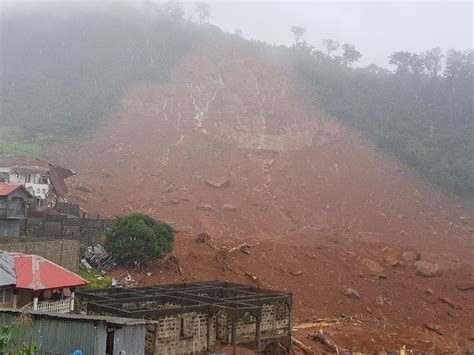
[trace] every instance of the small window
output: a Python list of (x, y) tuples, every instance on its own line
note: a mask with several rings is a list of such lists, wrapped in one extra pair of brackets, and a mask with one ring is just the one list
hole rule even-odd
[(42, 190), (42, 194), (46, 194), (46, 190), (44, 187)]
[(8, 303), (12, 303), (13, 301), (13, 289), (11, 288), (3, 288), (5, 289), (0, 289), (0, 303), (4, 303), (2, 304)]
[(37, 194), (40, 194), (41, 191), (39, 187), (36, 191)]
[(193, 332), (194, 328), (193, 319), (191, 318), (183, 318), (185, 317), (181, 318), (181, 322), (180, 337), (183, 338), (192, 338), (193, 336)]

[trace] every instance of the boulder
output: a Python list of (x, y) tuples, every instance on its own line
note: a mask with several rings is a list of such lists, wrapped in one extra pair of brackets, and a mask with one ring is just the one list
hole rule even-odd
[(417, 261), (414, 265), (416, 269), (416, 274), (423, 277), (433, 277), (440, 276), (441, 274), (441, 270), (440, 266), (436, 263), (434, 263), (427, 261), (423, 261), (419, 260), (421, 261)]
[(198, 205), (197, 208), (198, 210), (209, 211), (207, 212), (213, 211), (213, 207), (207, 204), (201, 204), (203, 205)]
[(365, 265), (372, 273), (377, 274), (381, 274), (383, 271), (384, 270), (382, 266), (378, 263), (372, 260), (368, 259), (362, 259), (361, 261), (363, 265)]
[(419, 252), (415, 251), (404, 251), (402, 254), (402, 260), (408, 263), (415, 263), (415, 262), (420, 260), (421, 259), (421, 255)]
[(354, 299), (360, 299), (361, 297), (359, 293), (354, 289), (352, 288), (346, 287), (343, 289), (343, 293), (346, 297)]

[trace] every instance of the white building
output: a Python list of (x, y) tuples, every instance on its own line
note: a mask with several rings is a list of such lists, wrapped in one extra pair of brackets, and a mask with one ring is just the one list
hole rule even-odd
[(39, 206), (44, 205), (49, 205), (54, 202), (60, 197), (64, 196), (67, 192), (66, 186), (63, 179), (73, 175), (73, 171), (57, 166), (53, 165), (48, 162), (37, 158), (26, 156), (14, 156), (0, 159), (0, 181), (12, 183), (23, 184), (30, 193), (37, 198)]

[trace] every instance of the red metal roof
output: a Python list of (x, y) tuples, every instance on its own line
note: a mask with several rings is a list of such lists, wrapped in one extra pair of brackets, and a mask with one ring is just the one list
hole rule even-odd
[(28, 255), (17, 253), (12, 253), (15, 261), (16, 277), (17, 278), (16, 287), (21, 288), (35, 290), (39, 290), (59, 288), (79, 286), (86, 285), (88, 282), (78, 275), (42, 257), (35, 255)]
[(22, 189), (27, 195), (28, 197), (32, 197), (28, 190), (22, 185), (20, 184), (13, 184), (2, 182), (0, 182), (0, 196), (7, 196), (18, 189)]

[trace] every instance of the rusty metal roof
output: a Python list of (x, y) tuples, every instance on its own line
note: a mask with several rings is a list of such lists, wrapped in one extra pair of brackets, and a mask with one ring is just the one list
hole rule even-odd
[(5, 253), (0, 253), (0, 286), (9, 286), (16, 285), (16, 279), (15, 262), (13, 256), (9, 254)]
[(146, 319), (128, 318), (111, 316), (89, 315), (66, 313), (47, 312), (27, 310), (16, 309), (8, 308), (0, 308), (0, 313), (23, 314), (30, 314), (36, 317), (41, 317), (61, 319), (66, 319), (82, 321), (98, 321), (105, 322), (109, 324), (118, 325), (138, 325), (155, 324), (159, 322), (155, 321)]
[(0, 159), (0, 166), (4, 167), (7, 166), (9, 167), (14, 166), (26, 166), (44, 168), (49, 169), (51, 164), (49, 162), (39, 159), (35, 157), (27, 156), (9, 156), (11, 157), (7, 157)]
[(18, 189), (22, 189), (23, 191), (27, 196), (28, 197), (32, 197), (32, 196), (29, 192), (23, 185), (19, 184), (14, 184), (2, 182), (0, 182), (0, 196), (7, 196)]

